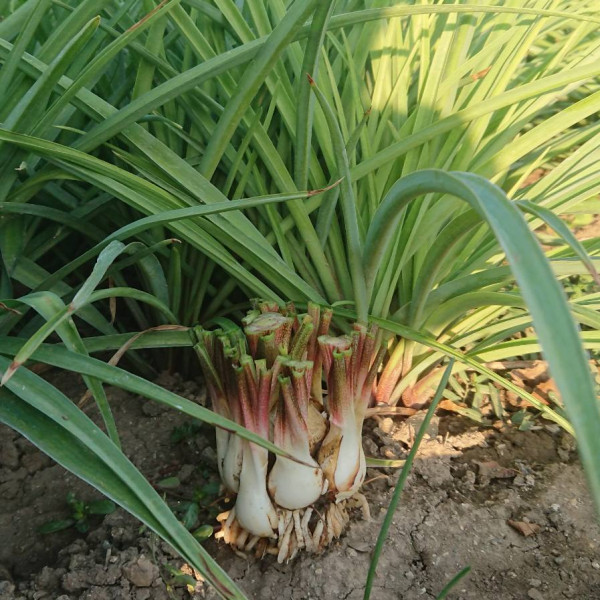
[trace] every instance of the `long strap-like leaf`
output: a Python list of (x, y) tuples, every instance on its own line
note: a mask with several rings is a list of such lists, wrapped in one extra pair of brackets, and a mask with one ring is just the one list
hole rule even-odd
[[(49, 383), (29, 372), (18, 372), (11, 383), (16, 389), (0, 388), (0, 420), (17, 430), (59, 463), (92, 485), (138, 518), (172, 546), (216, 588), (222, 598), (229, 599), (246, 600), (242, 592), (177, 519), (160, 496), (137, 469), (91, 420), (86, 417), (73, 403)], [(0, 357), (0, 367), (5, 368), (8, 359)]]
[(371, 275), (376, 272), (386, 251), (393, 239), (394, 229), (400, 217), (400, 211), (412, 198), (432, 192), (452, 194), (468, 202), (490, 226), (505, 254), (531, 315), (542, 347), (576, 433), (579, 445), (579, 450), (597, 508), (600, 513), (600, 469), (597, 458), (600, 454), (600, 408), (587, 360), (575, 322), (570, 312), (564, 292), (554, 276), (550, 264), (529, 228), (520, 210), (508, 200), (503, 191), (484, 178), (470, 173), (448, 172), (432, 169), (411, 174), (394, 184), (375, 215), (367, 236), (365, 251), (365, 271)]

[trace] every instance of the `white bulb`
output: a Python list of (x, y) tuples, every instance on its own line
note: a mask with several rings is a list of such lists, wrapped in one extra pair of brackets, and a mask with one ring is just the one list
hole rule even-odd
[(302, 459), (315, 465), (310, 467), (277, 455), (276, 461), (269, 475), (268, 486), (271, 496), (277, 505), (287, 509), (294, 510), (310, 506), (320, 498), (323, 483), (323, 472), (316, 462), (310, 456)]
[(336, 489), (347, 497), (353, 495), (358, 489), (364, 479), (366, 471), (366, 463), (362, 446), (362, 439), (360, 434), (354, 424), (348, 424), (351, 426), (343, 428), (339, 452), (337, 458), (337, 463), (334, 475), (334, 481)]
[(266, 450), (255, 446), (251, 448), (249, 442), (243, 442), (243, 459), (238, 494), (235, 508), (236, 516), (240, 525), (250, 533), (261, 537), (274, 538), (278, 527), (279, 518), (267, 491), (266, 484), (268, 455)]
[(235, 434), (231, 434), (228, 443), (225, 453), (222, 470), (222, 478), (227, 488), (232, 492), (237, 493), (239, 489), (240, 481), (240, 476), (242, 468), (243, 446), (243, 440)]

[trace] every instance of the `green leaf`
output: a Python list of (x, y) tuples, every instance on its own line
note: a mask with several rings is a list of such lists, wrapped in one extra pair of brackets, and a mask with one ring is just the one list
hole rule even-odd
[[(131, 392), (157, 401), (213, 426), (220, 427), (260, 446), (277, 455), (281, 455), (304, 464), (302, 460), (297, 459), (277, 446), (229, 419), (223, 417), (201, 406), (140, 377), (96, 359), (78, 354), (57, 346), (41, 345), (30, 358), (58, 367), (93, 377)], [(17, 338), (0, 336), (0, 347), (4, 353), (15, 354), (20, 347), (21, 341)], [(22, 369), (15, 373), (13, 377), (23, 376), (32, 384), (43, 381), (29, 371)], [(58, 422), (62, 422), (64, 415), (56, 407), (50, 404), (46, 409)], [(66, 419), (79, 418), (84, 415), (69, 403), (69, 407), (62, 408), (72, 415)], [(6, 371), (10, 363), (0, 355), (0, 371)], [(16, 385), (11, 378), (6, 384), (9, 389)]]
[[(113, 241), (105, 248), (101, 252), (91, 273), (74, 297), (70, 304), (59, 311), (54, 311), (42, 327), (24, 343), (19, 351), (15, 356), (12, 365), (4, 372), (0, 385), (5, 385), (19, 367), (27, 361), (36, 348), (54, 331), (70, 318), (73, 313), (84, 305), (95, 288), (101, 281), (109, 267), (117, 256), (124, 250), (125, 246), (121, 242)], [(116, 436), (116, 430), (111, 426), (112, 433)], [(73, 327), (69, 329), (73, 336)], [(108, 413), (103, 416), (108, 418)], [(55, 303), (60, 300), (55, 299)]]
[(405, 484), (421, 442), (428, 428), (430, 422), (442, 397), (442, 394), (447, 384), (454, 365), (454, 360), (452, 359), (446, 368), (425, 416), (417, 433), (410, 451), (402, 468), (383, 522), (379, 532), (372, 558), (370, 564), (363, 597), (364, 600), (369, 600), (376, 572), (377, 565), (398, 504)]
[[(8, 130), (23, 131), (28, 132), (35, 121), (45, 109), (49, 98), (55, 86), (66, 70), (96, 30), (100, 21), (99, 16), (90, 21), (77, 35), (66, 44), (54, 60), (50, 63), (45, 71), (35, 82), (28, 92), (21, 97), (16, 105), (3, 122), (3, 127)], [(8, 169), (10, 165), (15, 166), (14, 148), (7, 148), (5, 144), (0, 144), (0, 168), (6, 171), (6, 178), (0, 184), (0, 200), (4, 200), (15, 178), (14, 174), (9, 174)]]
[(196, 529), (193, 533), (194, 538), (200, 542), (204, 541), (209, 538), (213, 535), (213, 527), (206, 524)]
[(201, 171), (208, 179), (212, 176), (244, 113), (280, 54), (294, 38), (297, 31), (304, 23), (317, 4), (316, 0), (296, 0), (286, 12), (285, 16), (277, 25), (258, 52), (250, 67), (246, 69), (243, 78), (238, 84), (236, 93), (229, 101), (222, 116), (221, 116), (207, 148), (200, 166)]
[[(20, 302), (32, 307), (49, 322), (56, 319), (57, 315), (68, 313), (67, 308), (59, 297), (51, 292), (43, 292), (30, 294), (20, 299)], [(88, 390), (92, 393), (104, 422), (109, 435), (116, 445), (120, 446), (119, 438), (115, 422), (102, 384), (94, 378), (84, 376), (83, 378)], [(57, 332), (66, 347), (75, 352), (87, 354), (85, 347), (74, 323), (70, 318), (56, 325)], [(16, 356), (14, 362), (18, 362)]]
[(576, 326), (569, 310), (564, 293), (553, 276), (549, 263), (530, 231), (518, 208), (508, 200), (501, 190), (480, 176), (466, 173), (448, 173), (433, 169), (412, 174), (400, 180), (393, 186), (374, 217), (366, 241), (366, 272), (377, 271), (399, 218), (399, 212), (413, 197), (432, 192), (450, 193), (468, 202), (488, 223), (503, 249), (531, 315), (545, 355), (574, 427), (579, 443), (579, 449), (594, 499), (600, 510), (600, 470), (594, 457), (600, 455), (600, 439), (593, 431), (600, 431), (600, 409), (587, 361)]
[(326, 121), (330, 132), (337, 161), (337, 173), (342, 179), (340, 185), (340, 194), (343, 213), (344, 226), (346, 237), (346, 254), (352, 276), (352, 281), (357, 313), (359, 322), (366, 323), (369, 305), (367, 293), (367, 286), (361, 258), (363, 254), (362, 243), (359, 230), (356, 200), (351, 183), (349, 164), (344, 142), (340, 128), (334, 114), (325, 97), (313, 81), (311, 87), (325, 115)]
[(11, 51), (0, 72), (0, 106), (5, 106), (10, 86), (13, 78), (18, 69), (19, 63), (24, 53), (34, 36), (37, 28), (51, 3), (51, 0), (35, 0), (35, 5), (31, 8), (27, 19), (19, 34), (17, 39)]
[(542, 206), (539, 206), (528, 201), (522, 200), (516, 203), (522, 210), (535, 216), (543, 221), (564, 239), (565, 243), (569, 245), (586, 267), (596, 283), (600, 286), (600, 277), (592, 259), (582, 245), (562, 219), (561, 219), (550, 210)]
[[(21, 433), (57, 462), (122, 506), (154, 531), (164, 540), (171, 545), (215, 587), (224, 599), (247, 600), (242, 593), (176, 518), (168, 507), (139, 472), (84, 414), (76, 409), (70, 401), (48, 383), (19, 371), (10, 382), (24, 380), (17, 390), (25, 397), (20, 397), (5, 388), (0, 388), (0, 420)], [(59, 413), (64, 410), (63, 417), (56, 418), (57, 408)], [(0, 357), (0, 361), (5, 368), (6, 360)]]
[(96, 515), (107, 515), (113, 513), (116, 509), (115, 503), (110, 500), (104, 499), (93, 501), (88, 504), (88, 510), (89, 514)]
[(471, 567), (467, 566), (459, 571), (444, 587), (440, 593), (436, 598), (436, 600), (444, 600), (452, 589), (471, 571)]
[(41, 534), (48, 534), (53, 533), (67, 529), (73, 526), (76, 522), (72, 519), (68, 519), (64, 520), (55, 520), (49, 521), (38, 527), (36, 531)]
[[(197, 504), (192, 502), (186, 509), (183, 515), (182, 520), (183, 525), (186, 529), (191, 530), (196, 523), (198, 519), (199, 512), (199, 508)], [(195, 533), (193, 533), (195, 540), (202, 541)]]
[(169, 477), (159, 480), (156, 485), (161, 488), (166, 489), (173, 489), (179, 487), (181, 483), (178, 477), (174, 476), (173, 477)]

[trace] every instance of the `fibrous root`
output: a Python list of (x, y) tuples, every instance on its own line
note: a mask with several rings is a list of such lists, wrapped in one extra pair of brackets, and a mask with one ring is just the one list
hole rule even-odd
[(301, 548), (317, 555), (335, 539), (339, 538), (349, 521), (348, 508), (361, 507), (364, 518), (369, 518), (367, 501), (362, 494), (356, 494), (353, 498), (336, 503), (332, 502), (318, 508), (312, 507), (296, 510), (279, 509), (278, 531), (270, 538), (261, 537), (251, 534), (240, 526), (235, 514), (235, 507), (219, 515), (217, 519), (221, 524), (221, 529), (214, 537), (218, 539), (222, 539), (236, 550), (245, 553), (254, 553), (258, 558), (268, 554), (276, 555), (279, 563), (283, 563), (293, 559)]

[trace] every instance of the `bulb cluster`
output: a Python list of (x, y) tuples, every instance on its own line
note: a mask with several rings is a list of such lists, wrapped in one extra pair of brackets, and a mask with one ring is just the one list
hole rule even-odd
[(268, 451), (222, 429), (217, 430), (217, 452), (219, 473), (225, 486), (237, 496), (234, 508), (220, 516), (222, 528), (219, 536), (239, 550), (275, 553), (280, 562), (291, 559), (301, 547), (316, 553), (341, 534), (348, 520), (348, 505), (362, 500), (358, 491), (365, 477), (366, 466), (361, 439), (362, 426), (366, 410), (373, 397), (377, 376), (384, 352), (376, 327), (354, 326), (349, 335), (330, 336), (332, 312), (310, 303), (306, 314), (298, 314), (292, 304), (282, 309), (273, 303), (262, 302), (243, 319), (243, 328), (221, 318), (219, 329), (194, 328), (195, 349), (200, 360), (213, 410), (273, 442), (297, 460), (282, 456), (270, 457)]

